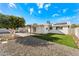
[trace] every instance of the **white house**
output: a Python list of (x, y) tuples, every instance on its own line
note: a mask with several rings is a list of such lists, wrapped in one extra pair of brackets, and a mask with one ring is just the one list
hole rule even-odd
[(39, 35), (39, 33), (43, 34), (48, 33), (53, 33), (64, 34), (68, 34), (70, 29), (70, 24), (68, 22), (64, 22), (62, 23), (50, 24), (41, 24), (37, 25), (39, 24), (31, 25), (27, 25), (26, 27), (28, 32), (31, 33), (38, 33)]
[(69, 34), (70, 26), (70, 24), (66, 22), (62, 22), (64, 23), (57, 23), (52, 25), (52, 30), (48, 31), (51, 33), (55, 33), (64, 34)]

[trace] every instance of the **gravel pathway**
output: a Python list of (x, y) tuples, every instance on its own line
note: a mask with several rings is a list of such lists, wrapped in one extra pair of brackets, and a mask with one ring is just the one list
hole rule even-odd
[(3, 56), (75, 56), (79, 55), (79, 50), (77, 49), (76, 49), (66, 46), (54, 43), (53, 43), (39, 39), (29, 36), (23, 38), (19, 38), (15, 40), (9, 40), (8, 43), (1, 44), (0, 42), (0, 55)]

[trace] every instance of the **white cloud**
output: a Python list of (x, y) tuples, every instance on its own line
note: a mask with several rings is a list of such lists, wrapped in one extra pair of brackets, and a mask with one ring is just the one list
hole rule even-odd
[(65, 8), (67, 9), (63, 9), (63, 13), (64, 13), (69, 9)]
[(44, 4), (45, 3), (37, 3), (38, 8), (43, 8)]
[(52, 17), (55, 17), (60, 15), (56, 13), (57, 14), (53, 14)]
[(48, 7), (52, 5), (50, 4), (51, 3), (47, 4), (44, 6), (47, 11), (48, 9)]
[(37, 3), (38, 8), (40, 9), (44, 7), (47, 11), (48, 9), (48, 7), (52, 5), (49, 3), (44, 5), (44, 3)]
[(34, 10), (33, 8), (30, 8), (30, 14), (31, 16)]
[(41, 12), (39, 9), (38, 13), (40, 14)]
[(8, 3), (9, 7), (14, 8), (16, 8), (16, 5), (13, 3), (9, 3), (9, 5)]

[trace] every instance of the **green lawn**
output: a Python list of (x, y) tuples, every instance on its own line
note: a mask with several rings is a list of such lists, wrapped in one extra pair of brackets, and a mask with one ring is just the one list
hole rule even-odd
[(68, 35), (58, 34), (40, 34), (35, 36), (33, 36), (44, 40), (45, 40), (49, 41), (54, 42), (65, 45), (75, 48), (77, 48), (77, 47), (72, 36)]

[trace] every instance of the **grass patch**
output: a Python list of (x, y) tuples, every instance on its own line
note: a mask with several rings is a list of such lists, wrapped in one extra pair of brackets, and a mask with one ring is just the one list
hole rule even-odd
[(38, 34), (40, 35), (36, 35), (32, 36), (35, 37), (45, 40), (58, 43), (61, 44), (75, 48), (77, 48), (77, 46), (74, 41), (73, 37), (69, 35), (59, 34)]

